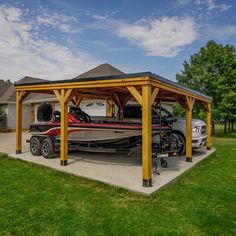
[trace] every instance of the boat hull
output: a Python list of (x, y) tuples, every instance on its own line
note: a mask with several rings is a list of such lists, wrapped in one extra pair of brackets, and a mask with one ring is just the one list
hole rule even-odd
[[(142, 126), (140, 123), (136, 123), (112, 122), (114, 123), (96, 124), (92, 123), (88, 124), (80, 124), (68, 123), (68, 140), (73, 142), (84, 143), (98, 142), (107, 143), (121, 140), (125, 140), (135, 138), (142, 138)], [(35, 123), (31, 124), (29, 132), (34, 136), (41, 136), (52, 137), (56, 139), (60, 140), (60, 123), (52, 122), (45, 122), (43, 123)], [(158, 125), (152, 125), (152, 137), (160, 133), (160, 126)], [(162, 126), (161, 131), (167, 131), (165, 132), (171, 131), (171, 128), (168, 126)]]

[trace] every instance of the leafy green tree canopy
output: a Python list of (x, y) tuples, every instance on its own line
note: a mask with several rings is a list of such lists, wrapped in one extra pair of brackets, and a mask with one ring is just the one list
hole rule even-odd
[(234, 46), (230, 45), (224, 45), (218, 44), (211, 40), (205, 46), (200, 49), (198, 53), (192, 55), (188, 61), (184, 61), (183, 65), (184, 69), (176, 75), (177, 82), (183, 85), (193, 89), (201, 92), (212, 97), (213, 98), (212, 107), (212, 111), (213, 119), (219, 119), (226, 118), (235, 119), (235, 109), (236, 105), (235, 101), (236, 85), (236, 50)]

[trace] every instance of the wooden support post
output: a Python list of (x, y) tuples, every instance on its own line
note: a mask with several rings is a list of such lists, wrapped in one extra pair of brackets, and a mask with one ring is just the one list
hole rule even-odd
[(67, 106), (68, 104), (64, 101), (60, 103), (61, 109), (61, 134), (60, 151), (60, 155), (61, 165), (63, 165), (63, 166), (68, 164), (68, 127)]
[(153, 105), (157, 96), (158, 92), (159, 92), (159, 88), (155, 87), (157, 88), (154, 88), (154, 89), (151, 96), (151, 105)]
[(114, 104), (112, 100), (106, 100), (106, 116), (109, 117), (113, 117), (114, 113)]
[(142, 105), (142, 96), (137, 89), (133, 86), (127, 86), (127, 88), (129, 91), (140, 105)]
[(149, 85), (143, 85), (142, 88), (142, 166), (143, 186), (146, 187), (151, 187), (152, 185), (152, 131), (151, 110), (151, 86)]
[(186, 112), (186, 161), (191, 162), (192, 160), (192, 111), (194, 103), (194, 99), (186, 96), (186, 104), (185, 108)]
[(123, 120), (123, 116), (124, 106), (123, 108), (122, 106), (118, 108), (118, 118), (121, 122)]
[(126, 94), (122, 95), (120, 95), (120, 96), (115, 93), (113, 93), (111, 97), (112, 97), (112, 99), (117, 106), (118, 108), (118, 116), (119, 120), (123, 120), (123, 111), (124, 107), (130, 98), (130, 96)]
[(22, 151), (22, 103), (24, 99), (28, 96), (30, 92), (26, 91), (16, 91), (16, 154), (20, 154)]
[(212, 147), (211, 140), (211, 103), (207, 103), (206, 116), (206, 129), (207, 139), (206, 144), (207, 150), (211, 150), (211, 145)]
[(76, 97), (74, 96), (72, 100), (73, 104), (77, 107), (79, 107), (83, 99), (84, 98), (80, 96)]
[(67, 115), (68, 104), (72, 90), (73, 89), (63, 89), (59, 90), (54, 90), (54, 92), (58, 99), (60, 103), (61, 111), (61, 128), (60, 147), (60, 164), (64, 166), (68, 164), (68, 113)]
[(17, 91), (16, 92), (16, 154), (20, 154), (22, 151), (22, 105), (21, 94), (23, 92)]

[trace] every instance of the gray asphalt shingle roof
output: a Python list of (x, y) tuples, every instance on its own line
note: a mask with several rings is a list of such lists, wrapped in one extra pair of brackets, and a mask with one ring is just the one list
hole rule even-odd
[[(25, 77), (21, 80), (16, 83), (15, 82), (15, 86), (28, 85), (52, 84), (59, 83), (68, 83), (88, 81), (105, 80), (109, 80), (122, 78), (122, 79), (138, 77), (149, 77), (155, 80), (172, 86), (176, 88), (179, 88), (183, 90), (202, 97), (206, 99), (211, 101), (213, 99), (212, 98), (200, 92), (191, 89), (181, 85), (175, 82), (162, 77), (158, 75), (154, 74), (150, 72), (132, 73), (126, 74), (118, 69), (106, 63), (98, 66), (86, 72), (81, 74), (73, 79), (65, 80), (49, 81), (41, 79), (30, 77)], [(42, 99), (46, 97), (47, 96), (53, 96), (51, 95), (42, 94)], [(29, 101), (31, 97), (29, 95), (28, 99)], [(36, 96), (34, 95), (32, 94), (32, 96)]]
[(87, 78), (94, 77), (106, 76), (121, 75), (125, 74), (125, 73), (116, 68), (111, 65), (107, 63), (103, 64), (102, 64), (84, 73), (83, 73), (73, 79)]
[[(2, 97), (0, 94), (0, 103), (6, 103), (10, 102), (11, 103), (16, 101), (16, 92), (14, 86), (14, 85), (10, 85), (5, 91), (2, 95)], [(39, 82), (47, 82), (48, 80), (41, 79), (37, 78), (29, 77), (24, 77), (15, 83), (15, 85), (18, 84), (16, 85), (25, 84)], [(31, 93), (24, 101), (35, 100), (35, 98), (39, 99), (43, 99), (48, 98), (49, 95), (47, 94), (45, 94)], [(49, 96), (53, 97), (53, 95), (51, 95)]]
[(5, 80), (0, 80), (0, 98), (3, 96), (8, 89), (8, 88), (12, 86), (10, 83), (3, 81)]

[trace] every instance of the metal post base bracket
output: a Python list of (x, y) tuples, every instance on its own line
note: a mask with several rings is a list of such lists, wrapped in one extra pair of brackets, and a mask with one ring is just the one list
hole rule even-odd
[(68, 161), (66, 160), (61, 160), (61, 165), (64, 166), (68, 165)]
[(192, 162), (192, 157), (186, 157), (186, 160), (184, 161), (188, 162)]
[(152, 187), (153, 186), (152, 183), (152, 179), (148, 179), (147, 181), (147, 179), (143, 179), (143, 187)]

